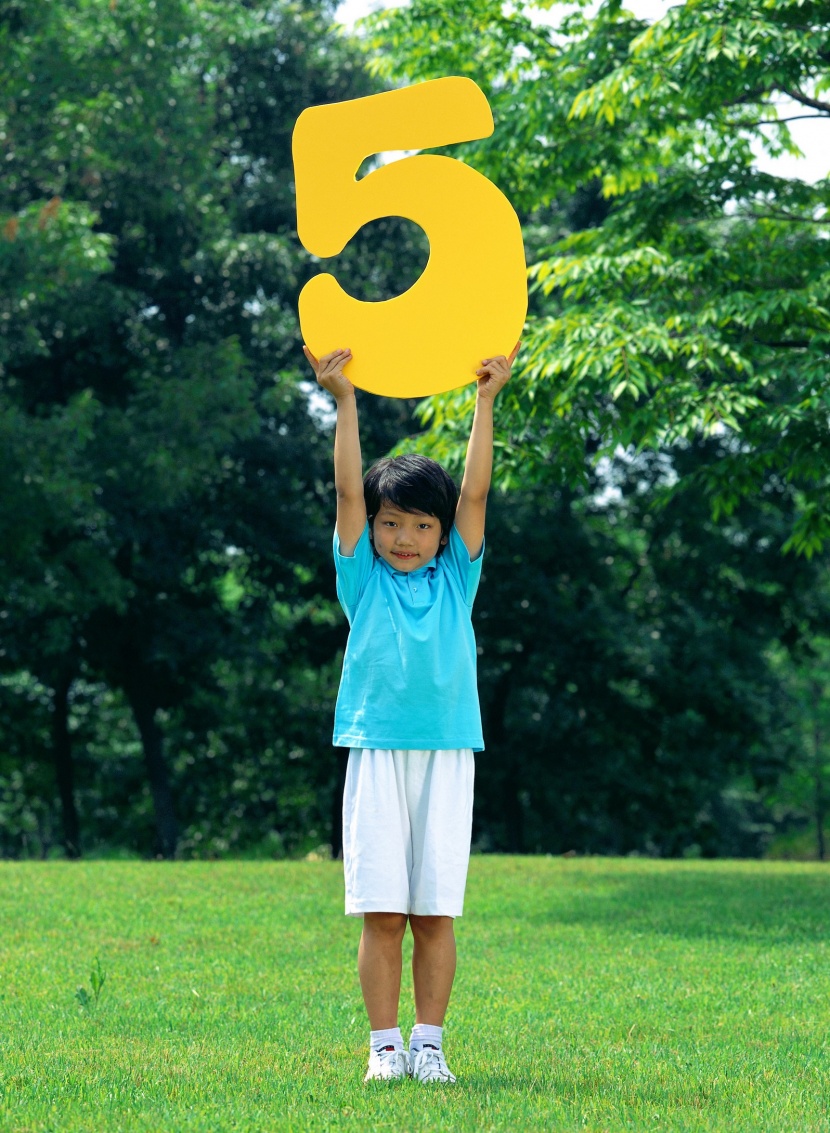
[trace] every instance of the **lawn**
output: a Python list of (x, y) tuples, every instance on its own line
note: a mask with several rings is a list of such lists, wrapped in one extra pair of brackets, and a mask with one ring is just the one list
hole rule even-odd
[[(369, 1035), (355, 965), (360, 922), (344, 916), (341, 862), (0, 863), (0, 1129), (4, 1133), (129, 1131), (420, 1130), (590, 1130), (830, 1131), (830, 865), (781, 862), (668, 862), (637, 859), (472, 857), (464, 917), (455, 922), (460, 964), (444, 1032), (447, 1058), (459, 1081), (454, 1088), (407, 1082), (362, 1084)], [(406, 1041), (413, 1018), (410, 971), (405, 970), (400, 1023)], [(91, 973), (97, 956), (104, 981), (97, 998)]]

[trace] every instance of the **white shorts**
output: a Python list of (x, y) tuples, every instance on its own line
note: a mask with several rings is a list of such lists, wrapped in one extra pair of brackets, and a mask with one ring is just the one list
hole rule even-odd
[(470, 854), (475, 760), (472, 749), (428, 750), (352, 749), (349, 754), (343, 801), (343, 848), (345, 883), (345, 914), (359, 917), (368, 912), (394, 912), (461, 917)]

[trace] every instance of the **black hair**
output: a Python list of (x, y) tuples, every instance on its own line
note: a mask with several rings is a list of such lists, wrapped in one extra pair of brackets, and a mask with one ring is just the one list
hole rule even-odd
[[(409, 513), (420, 512), (434, 516), (440, 521), (442, 538), (448, 536), (454, 520), (458, 498), (458, 490), (454, 481), (440, 464), (430, 458), (417, 454), (406, 454), (401, 456), (382, 458), (372, 465), (363, 478), (366, 510), (370, 523), (384, 502)], [(438, 555), (444, 549), (439, 544)]]

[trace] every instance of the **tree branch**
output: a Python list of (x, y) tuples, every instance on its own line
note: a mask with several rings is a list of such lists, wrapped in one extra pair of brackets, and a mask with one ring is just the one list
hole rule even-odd
[(739, 96), (733, 99), (725, 100), (722, 104), (723, 109), (744, 104), (752, 101), (756, 101), (764, 95), (768, 95), (770, 91), (768, 87), (758, 87)]
[(753, 211), (749, 213), (752, 219), (778, 219), (792, 222), (825, 225), (830, 225), (830, 215), (818, 217), (797, 216), (782, 210), (771, 210), (762, 212)]
[(755, 340), (757, 345), (773, 348), (796, 348), (803, 349), (811, 346), (811, 340), (781, 341), (775, 341), (771, 342), (759, 340)]
[(830, 114), (830, 103), (814, 99), (804, 94), (797, 89), (782, 88), (783, 93), (792, 99), (804, 105), (823, 112), (825, 114)]
[(751, 121), (744, 121), (736, 120), (732, 124), (738, 127), (744, 128), (762, 125), (773, 125), (790, 121), (807, 119), (810, 120), (824, 120), (826, 116), (823, 114), (803, 114), (774, 119), (763, 119)]

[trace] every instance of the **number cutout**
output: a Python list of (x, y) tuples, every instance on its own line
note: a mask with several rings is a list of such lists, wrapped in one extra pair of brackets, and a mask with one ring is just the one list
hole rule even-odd
[(376, 394), (403, 398), (433, 395), (474, 381), (482, 358), (509, 354), (521, 334), (527, 311), (526, 265), (520, 223), (511, 203), (489, 179), (457, 159), (434, 155), (415, 155), (390, 163), (357, 180), (356, 173), (367, 156), (389, 150), (420, 150), (489, 136), (495, 127), (489, 105), (481, 89), (469, 78), (447, 77), (359, 99), (307, 108), (296, 121), (293, 138), (298, 235), (308, 252), (321, 258), (336, 257), (364, 224), (386, 216), (402, 216), (415, 222), (425, 231), (431, 250), (423, 273), (408, 291), (382, 303), (362, 302), (347, 294), (331, 273), (320, 274), (307, 283), (299, 297), (299, 319), (304, 340), (315, 357), (345, 346), (353, 351), (346, 372), (353, 385)]

